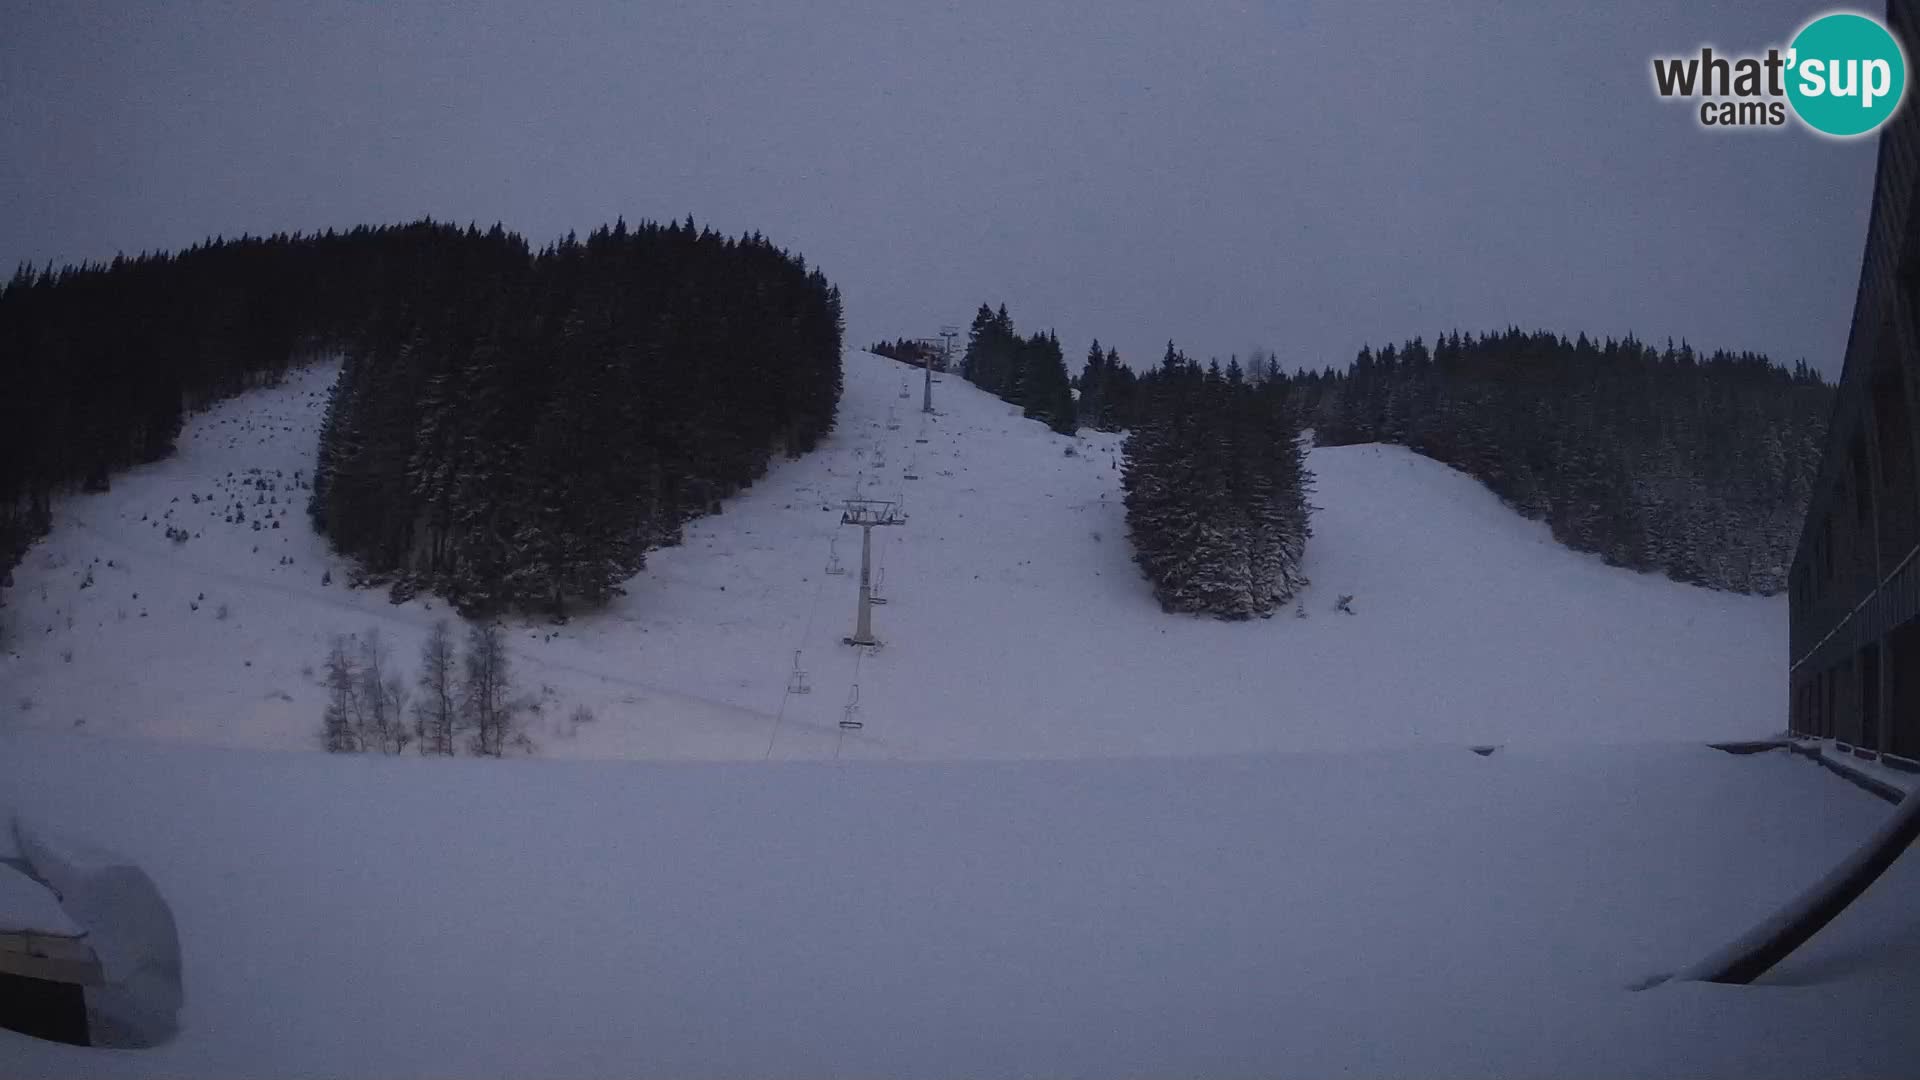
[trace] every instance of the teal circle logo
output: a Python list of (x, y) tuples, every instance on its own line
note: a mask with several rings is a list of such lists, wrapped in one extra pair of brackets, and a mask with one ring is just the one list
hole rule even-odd
[(1813, 129), (1834, 137), (1853, 137), (1873, 132), (1889, 119), (1903, 98), (1905, 86), (1905, 58), (1899, 43), (1878, 21), (1856, 13), (1833, 13), (1814, 20), (1801, 30), (1790, 45), (1787, 96), (1798, 117)]

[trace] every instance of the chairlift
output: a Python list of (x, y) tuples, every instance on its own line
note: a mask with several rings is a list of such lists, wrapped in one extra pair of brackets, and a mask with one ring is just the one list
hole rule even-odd
[(793, 665), (787, 689), (788, 694), (810, 694), (811, 688), (806, 681), (806, 671), (800, 667), (801, 650), (796, 650), (793, 655)]
[(883, 605), (889, 602), (882, 594), (885, 572), (883, 567), (878, 570), (869, 591), (869, 603), (876, 605)]
[(825, 573), (832, 575), (845, 575), (847, 571), (837, 556), (837, 535), (830, 538), (830, 546), (829, 561), (825, 568)]
[(838, 722), (841, 730), (858, 730), (864, 727), (863, 722), (857, 718), (860, 712), (859, 703), (859, 684), (853, 683), (850, 689), (850, 698), (843, 710), (843, 718)]

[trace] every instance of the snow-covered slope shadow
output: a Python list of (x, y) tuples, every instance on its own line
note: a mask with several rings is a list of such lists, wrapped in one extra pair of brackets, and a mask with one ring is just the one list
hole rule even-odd
[[(512, 637), (518, 681), (541, 705), (533, 730), (544, 756), (679, 758), (1133, 756), (1410, 745), (1576, 743), (1754, 737), (1782, 728), (1785, 601), (1715, 593), (1613, 568), (1554, 544), (1543, 525), (1518, 518), (1474, 480), (1395, 446), (1318, 449), (1305, 616), (1232, 624), (1160, 613), (1131, 560), (1119, 485), (1119, 435), (1060, 436), (952, 376), (935, 387), (936, 416), (920, 414), (918, 373), (885, 358), (850, 352), (838, 429), (814, 455), (776, 465), (762, 482), (688, 528), (683, 546), (657, 552), (615, 606), (560, 628), (520, 622)], [(0, 724), (262, 747), (313, 748), (323, 699), (314, 675), (329, 635), (377, 626), (406, 664), (444, 605), (425, 597), (394, 607), (380, 593), (345, 590), (345, 574), (308, 527), (294, 470), (306, 476), (330, 369), (318, 368), (194, 418), (177, 457), (117, 479), (112, 492), (62, 501), (54, 534), (30, 553), (9, 596)], [(901, 500), (907, 522), (875, 533), (881, 652), (866, 657), (840, 644), (854, 620), (860, 531), (839, 525), (841, 501), (853, 495)], [(844, 735), (838, 725), (856, 685), (862, 730)], [(796, 655), (812, 693), (789, 695)], [(585, 726), (564, 719), (580, 703), (597, 717)], [(192, 530), (184, 545), (167, 539), (168, 526)], [(1352, 616), (1333, 609), (1342, 594), (1354, 595)]]

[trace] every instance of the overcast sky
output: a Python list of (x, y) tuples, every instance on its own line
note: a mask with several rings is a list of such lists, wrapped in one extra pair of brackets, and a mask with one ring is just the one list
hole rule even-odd
[(1713, 46), (1742, 53), (1781, 43), (1822, 6), (1799, 3), (1282, 3), (973, 1), (954, 7), (899, 1), (440, 6), (378, 3), (0, 2), (0, 264), (91, 259), (235, 234), (432, 218), (507, 224), (537, 244), (614, 219), (694, 217), (729, 234), (756, 228), (817, 264), (844, 290), (851, 343), (966, 324), (980, 301), (1005, 302), (1022, 330), (1055, 327), (1076, 369), (1091, 336), (1151, 364), (1170, 337), (1198, 357), (1271, 347), (1292, 364), (1346, 363), (1361, 343), (1508, 324), (1757, 350), (1837, 371), (1850, 317), (1871, 188), (1875, 141), (1829, 142), (1798, 128), (1707, 132), (1689, 107), (1654, 98), (1648, 59)]

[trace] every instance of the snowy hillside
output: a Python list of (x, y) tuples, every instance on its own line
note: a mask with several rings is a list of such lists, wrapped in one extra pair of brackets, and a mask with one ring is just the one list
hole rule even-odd
[[(690, 525), (684, 546), (657, 552), (615, 607), (561, 627), (519, 622), (512, 638), (519, 685), (541, 704), (533, 729), (542, 756), (647, 758), (878, 757), (923, 759), (1156, 755), (1473, 743), (1587, 743), (1768, 735), (1782, 728), (1785, 601), (1721, 594), (1610, 568), (1554, 544), (1543, 526), (1518, 519), (1474, 480), (1396, 447), (1316, 449), (1308, 461), (1317, 478), (1305, 615), (1234, 625), (1161, 614), (1130, 560), (1119, 488), (1118, 435), (1058, 436), (952, 376), (935, 386), (938, 416), (920, 415), (918, 374), (870, 353), (849, 353), (839, 429), (817, 453), (775, 469), (717, 516)], [(443, 605), (428, 597), (392, 606), (381, 591), (353, 591), (303, 513), (315, 433), (332, 369), (319, 366), (190, 420), (175, 458), (117, 478), (110, 493), (64, 499), (52, 534), (29, 553), (10, 592), (0, 678), (7, 691), (0, 726), (277, 749), (314, 748), (323, 697), (316, 676), (329, 635), (377, 628), (407, 667)], [(874, 536), (884, 605), (874, 612), (883, 651), (864, 657), (839, 642), (853, 627), (860, 531), (838, 525), (841, 500), (854, 494), (903, 500), (908, 522)], [(843, 738), (838, 725), (857, 682), (861, 731)], [(796, 650), (812, 693), (787, 694)], [(578, 729), (563, 718), (583, 703), (598, 719)], [(1340, 594), (1353, 594), (1353, 616), (1333, 611)]]

